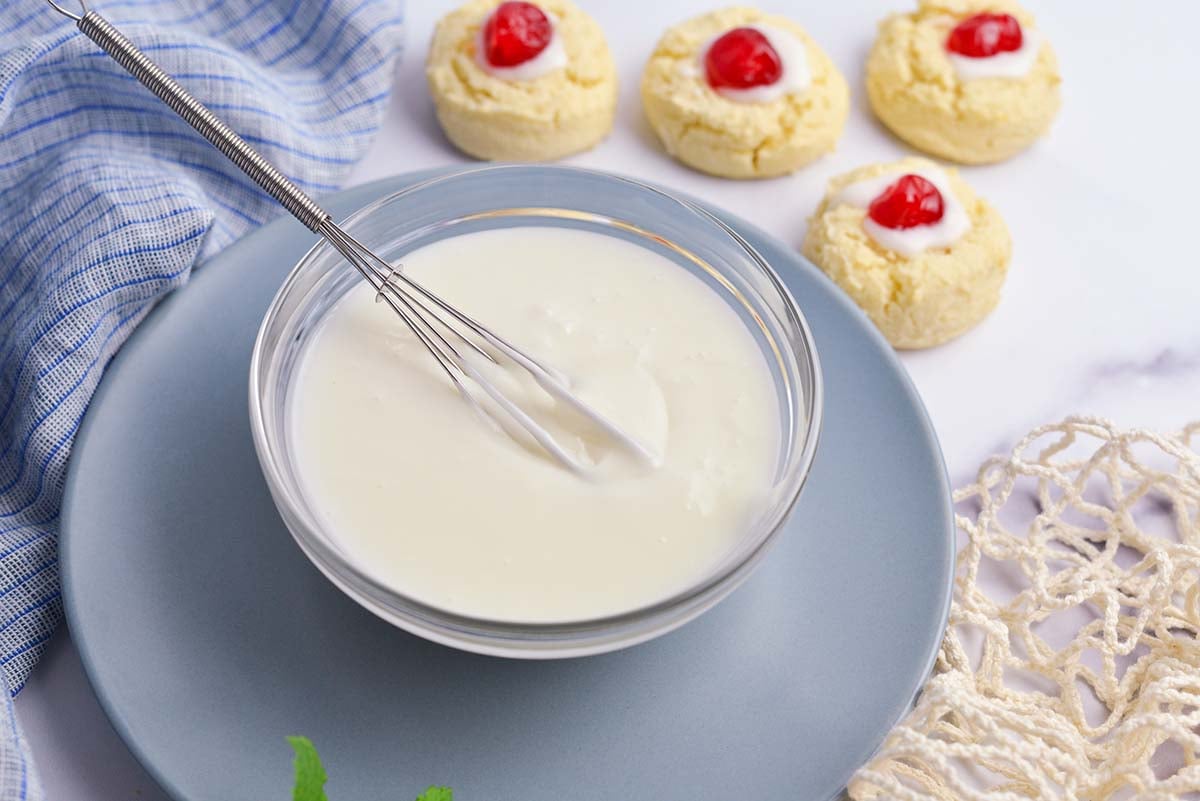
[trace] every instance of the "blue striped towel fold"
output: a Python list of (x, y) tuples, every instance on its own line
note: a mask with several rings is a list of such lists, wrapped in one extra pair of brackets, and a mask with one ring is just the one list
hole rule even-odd
[[(11, 698), (22, 688), (61, 615), (56, 542), (61, 488), (74, 434), (108, 360), (157, 300), (186, 281), (193, 265), (282, 210), (270, 198), (42, 0), (0, 0), (0, 676), (10, 693), (0, 707), (0, 799), (43, 798), (12, 713)], [(381, 120), (400, 42), (400, 0), (100, 0), (92, 5), (307, 192), (318, 195), (332, 190), (367, 147)]]

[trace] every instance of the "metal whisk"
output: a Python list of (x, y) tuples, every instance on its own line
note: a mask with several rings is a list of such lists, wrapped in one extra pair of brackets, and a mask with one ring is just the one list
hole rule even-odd
[[(548, 394), (568, 405), (630, 452), (652, 463), (656, 458), (642, 445), (570, 391), (566, 379), (404, 275), (398, 266), (390, 265), (336, 224), (330, 215), (152, 61), (111, 24), (80, 0), (82, 14), (76, 14), (52, 0), (46, 0), (56, 11), (73, 20), (79, 29), (218, 149), (301, 222), (335, 247), (376, 291), (376, 302), (384, 302), (397, 314), (430, 353), (469, 404), (504, 424), (497, 414), (506, 415), (563, 465), (579, 472), (586, 472), (586, 466), (565, 448), (543, 426), (470, 363), (465, 349), (496, 365), (503, 359), (529, 373)], [(469, 390), (468, 383), (475, 385), (494, 401), (496, 409), (478, 403)]]

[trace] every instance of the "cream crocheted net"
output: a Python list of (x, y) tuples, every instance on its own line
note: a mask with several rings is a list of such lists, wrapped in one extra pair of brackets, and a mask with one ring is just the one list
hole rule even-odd
[[(1173, 436), (1119, 430), (1099, 419), (1074, 418), (1032, 431), (1009, 456), (984, 463), (974, 484), (955, 493), (961, 538), (955, 592), (949, 625), (933, 675), (909, 716), (888, 736), (876, 757), (856, 774), (848, 789), (853, 799), (926, 799), (1008, 801), (1020, 799), (1173, 799), (1200, 792), (1200, 455), (1193, 440), (1200, 440), (1200, 422)], [(1008, 586), (1003, 598), (980, 590), (981, 574), (989, 587)]]

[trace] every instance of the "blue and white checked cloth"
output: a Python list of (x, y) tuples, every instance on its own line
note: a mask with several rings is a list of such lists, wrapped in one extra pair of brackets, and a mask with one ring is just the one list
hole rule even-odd
[[(0, 0), (0, 683), (0, 800), (43, 798), (12, 712), (12, 704), (61, 615), (56, 542), (61, 489), (74, 434), (108, 360), (158, 299), (186, 282), (193, 265), (282, 210), (212, 147), (41, 0)], [(310, 195), (329, 192), (365, 150), (381, 119), (400, 46), (400, 0), (94, 0), (95, 7)]]

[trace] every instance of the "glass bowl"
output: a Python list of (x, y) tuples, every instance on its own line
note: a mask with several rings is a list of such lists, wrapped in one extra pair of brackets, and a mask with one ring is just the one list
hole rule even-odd
[(395, 263), (412, 251), (437, 240), (483, 229), (529, 225), (578, 228), (631, 241), (660, 253), (698, 277), (730, 304), (757, 340), (776, 383), (782, 436), (773, 484), (754, 523), (725, 558), (693, 586), (662, 601), (608, 617), (560, 623), (535, 624), (469, 617), (429, 606), (374, 578), (369, 565), (357, 564), (310, 506), (295, 461), (289, 418), (291, 381), (300, 357), (323, 316), (361, 278), (335, 250), (322, 240), (301, 259), (277, 294), (261, 325), (252, 355), (249, 391), (250, 415), (256, 451), (277, 509), (302, 550), (335, 585), (373, 613), (417, 636), (469, 651), (505, 657), (552, 658), (593, 654), (628, 646), (671, 631), (715, 605), (747, 577), (782, 529), (808, 474), (817, 442), (821, 416), (821, 380), (817, 356), (804, 317), (776, 274), (742, 237), (704, 209), (634, 180), (588, 170), (559, 167), (514, 165), (473, 168), (428, 180), (366, 206), (342, 223), (349, 232), (385, 259)]

